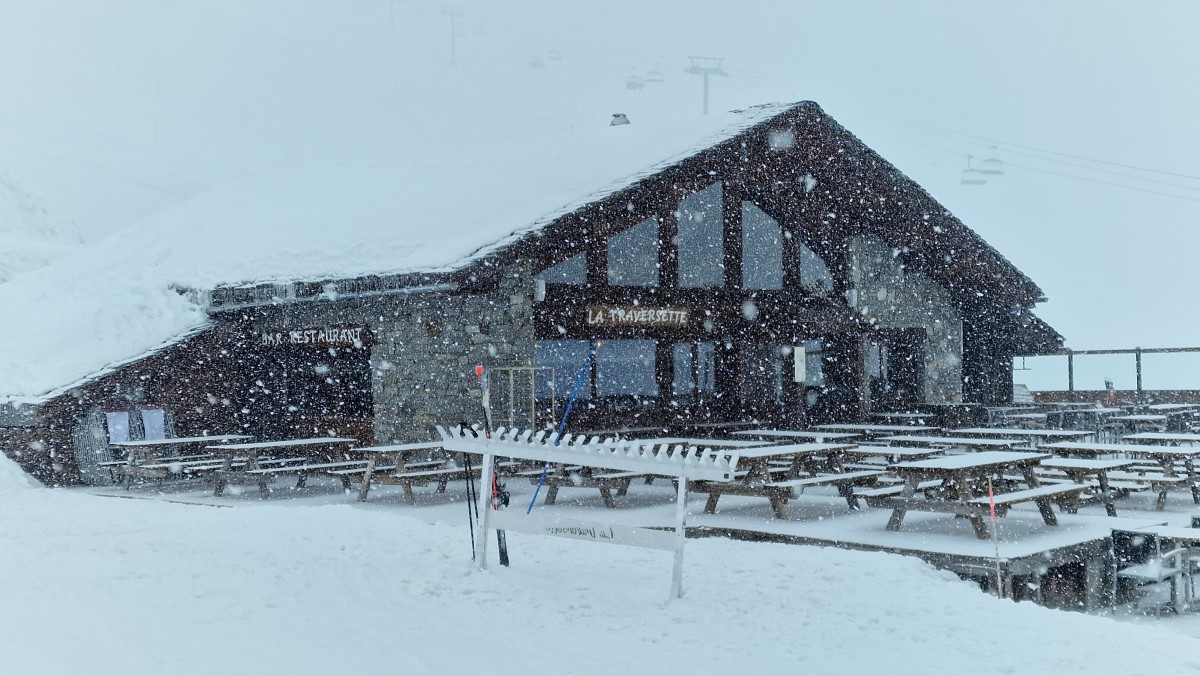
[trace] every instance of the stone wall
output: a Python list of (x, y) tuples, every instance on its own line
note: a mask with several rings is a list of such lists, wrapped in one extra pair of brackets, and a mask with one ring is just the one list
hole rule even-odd
[(503, 269), (497, 289), (481, 292), (436, 291), (280, 306), (255, 323), (256, 332), (345, 323), (367, 325), (374, 337), (371, 355), (375, 444), (430, 440), (436, 435), (434, 425), (465, 421), (481, 422), (480, 392), (474, 366), (530, 366), (535, 356), (532, 319), (533, 281), (527, 265), (515, 264)]
[(892, 247), (877, 237), (853, 237), (850, 243), (852, 266), (852, 282), (857, 310), (878, 329), (921, 328), (926, 333), (924, 401), (932, 403), (958, 402), (962, 400), (962, 365), (963, 331), (961, 315), (953, 305), (946, 290), (923, 274), (904, 270)]

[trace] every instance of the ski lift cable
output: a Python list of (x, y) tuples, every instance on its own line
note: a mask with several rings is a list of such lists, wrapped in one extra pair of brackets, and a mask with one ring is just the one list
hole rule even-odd
[[(1119, 183), (1080, 176), (1073, 174), (1018, 164), (1006, 163), (1008, 167), (1049, 174), (1131, 190), (1171, 197), (1188, 201), (1200, 202), (1200, 198), (1193, 197)], [(885, 136), (942, 152), (962, 156), (961, 152), (895, 135), (885, 134)]]
[[(888, 123), (917, 128), (930, 133), (953, 137), (965, 137), (969, 139), (977, 139), (973, 143), (1019, 148), (1052, 155), (1150, 173), (1172, 176), (1194, 180), (1200, 180), (1199, 176), (1151, 168), (1057, 151), (1019, 143), (1004, 141), (974, 134), (945, 129), (931, 125), (899, 120), (859, 111), (860, 113)], [(1041, 158), (1050, 161), (1060, 161), (1049, 158)]]
[[(1093, 172), (1097, 172), (1180, 189), (1200, 192), (1200, 187), (1186, 185), (1149, 177), (1092, 166), (1034, 154), (1008, 148), (1003, 148), (1006, 154), (1019, 155), (1039, 160), (1078, 168)], [(985, 145), (982, 141), (965, 139), (960, 137), (972, 135), (955, 132), (944, 133), (922, 129), (920, 125), (914, 123), (898, 122), (877, 116), (869, 115), (872, 117), (897, 124), (911, 126), (925, 132), (980, 146)], [(962, 155), (961, 151), (952, 151), (929, 144), (924, 143), (900, 136), (887, 135), (891, 138), (895, 138), (915, 144)], [(1182, 174), (1171, 174), (1185, 178), (1200, 178)], [(992, 149), (998, 147), (991, 144)], [(1139, 189), (1134, 187), (1128, 186), (1132, 189)]]

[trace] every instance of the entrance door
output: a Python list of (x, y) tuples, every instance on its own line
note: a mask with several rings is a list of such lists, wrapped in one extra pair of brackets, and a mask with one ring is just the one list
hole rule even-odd
[(870, 409), (874, 411), (884, 411), (904, 409), (924, 402), (925, 370), (925, 330), (918, 328), (904, 329), (889, 329), (880, 331), (875, 341), (868, 345), (867, 370), (870, 386)]

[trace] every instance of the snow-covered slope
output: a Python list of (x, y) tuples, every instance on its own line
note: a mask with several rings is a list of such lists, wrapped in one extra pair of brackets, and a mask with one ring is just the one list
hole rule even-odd
[(1200, 669), (1200, 643), (1164, 627), (1148, 627), (995, 599), (916, 560), (883, 554), (707, 538), (687, 543), (683, 599), (667, 603), (672, 553), (510, 533), (511, 567), (474, 572), (462, 503), (449, 503), (441, 513), (451, 522), (425, 523), (406, 513), (414, 508), (390, 505), (244, 504), (223, 508), (40, 490), (0, 493), (1, 580), (7, 580), (0, 622), (0, 671), (7, 674), (147, 676), (225, 673), (289, 674), (454, 673), (542, 675), (805, 673), (818, 674), (1181, 674)]
[(40, 268), (83, 244), (74, 228), (55, 224), (40, 199), (23, 189), (4, 173), (0, 173), (0, 284), (22, 273)]

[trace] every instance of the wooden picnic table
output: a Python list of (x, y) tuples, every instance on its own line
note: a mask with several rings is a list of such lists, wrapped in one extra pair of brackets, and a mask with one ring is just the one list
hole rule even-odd
[[(1026, 501), (1035, 501), (1046, 525), (1058, 525), (1050, 502), (1076, 498), (1085, 490), (1084, 486), (1060, 484), (1042, 486), (1034, 470), (1037, 465), (1052, 456), (1046, 453), (1007, 451), (985, 451), (973, 454), (942, 457), (919, 461), (892, 464), (890, 469), (905, 481), (898, 497), (885, 499), (881, 502), (893, 508), (887, 526), (888, 530), (899, 531), (908, 510), (947, 512), (968, 518), (978, 538), (987, 539), (990, 534), (983, 518), (994, 502), (997, 515), (1004, 515), (1011, 505)], [(942, 489), (938, 498), (916, 498), (922, 482), (941, 481)], [(1002, 474), (1019, 470), (1027, 489), (1008, 491), (1003, 489), (1007, 482)], [(1001, 490), (989, 501), (988, 479), (1000, 479), (994, 483)]]
[[(1124, 482), (1144, 485), (1157, 492), (1156, 510), (1164, 510), (1168, 491), (1183, 484), (1191, 487), (1194, 498), (1199, 491), (1200, 477), (1196, 477), (1192, 465), (1196, 452), (1200, 452), (1200, 447), (1178, 447), (1122, 443), (1118, 444), (1083, 442), (1060, 442), (1040, 445), (1039, 450), (1053, 452), (1058, 455), (1093, 458), (1118, 456), (1150, 459), (1160, 465), (1161, 473), (1149, 473), (1144, 470), (1112, 474), (1108, 477)], [(1175, 463), (1184, 460), (1185, 469), (1183, 473), (1178, 472)]]
[(1170, 432), (1142, 432), (1124, 436), (1124, 440), (1132, 441), (1139, 444), (1172, 444), (1176, 445), (1189, 444), (1196, 444), (1200, 443), (1200, 434), (1194, 433)]
[(743, 436), (761, 439), (769, 439), (796, 440), (801, 439), (808, 440), (818, 443), (823, 443), (831, 441), (841, 442), (857, 438), (862, 435), (857, 433), (845, 432), (830, 432), (815, 430), (785, 430), (763, 429), (750, 429), (731, 433), (731, 436)]
[(1027, 440), (1032, 446), (1036, 446), (1045, 441), (1081, 440), (1095, 435), (1094, 431), (1084, 430), (1040, 429), (1006, 428), (975, 427), (954, 430), (950, 433), (961, 436), (975, 436), (991, 438), (1006, 438)]
[[(385, 484), (400, 485), (404, 486), (404, 499), (407, 504), (415, 504), (415, 497), (412, 490), (414, 483), (420, 484), (419, 478), (429, 481), (429, 476), (418, 477), (407, 471), (414, 455), (442, 450), (442, 442), (433, 442), (396, 444), (366, 447), (352, 447), (350, 452), (363, 454), (368, 462), (362, 471), (358, 502), (366, 501), (372, 484)], [(345, 477), (344, 483), (351, 482), (359, 473), (349, 467), (332, 471), (336, 475)], [(423, 465), (420, 470), (428, 470)]]
[(694, 482), (690, 484), (692, 491), (709, 493), (704, 512), (713, 514), (720, 497), (725, 494), (767, 498), (777, 518), (787, 519), (786, 502), (807, 486), (835, 485), (850, 507), (856, 509), (859, 505), (852, 486), (872, 483), (883, 471), (847, 471), (842, 461), (843, 452), (853, 448), (855, 444), (825, 443), (802, 443), (737, 449), (738, 469), (735, 482)]
[[(125, 459), (113, 462), (111, 466), (127, 481), (127, 488), (135, 478), (162, 480), (189, 462), (189, 456), (182, 455), (182, 451), (190, 447), (200, 448), (209, 444), (216, 444), (249, 439), (248, 435), (209, 435), (205, 436), (177, 437), (110, 442), (110, 446), (120, 450), (125, 454)], [(160, 461), (169, 458), (177, 461), (173, 463), (164, 463)]]
[(910, 434), (933, 433), (939, 432), (941, 428), (935, 427), (911, 425), (897, 425), (861, 424), (824, 424), (815, 426), (810, 429), (817, 431), (844, 432), (858, 433), (868, 438), (874, 438), (891, 434)]
[[(1180, 478), (1190, 489), (1195, 503), (1200, 505), (1200, 480), (1195, 469), (1195, 459), (1200, 453), (1200, 446), (1162, 446), (1146, 444), (1136, 444), (1124, 453), (1131, 456), (1149, 458), (1159, 463), (1164, 479)], [(1165, 509), (1166, 493), (1168, 486), (1164, 484), (1160, 491), (1156, 509), (1161, 510)], [(1177, 472), (1176, 462), (1183, 462), (1183, 473)]]
[(936, 419), (939, 414), (931, 413), (901, 412), (876, 412), (868, 414), (870, 418), (882, 420), (890, 423), (894, 422), (904, 426), (922, 426), (928, 421)]
[(1164, 414), (1131, 414), (1127, 415), (1117, 415), (1108, 417), (1106, 421), (1112, 423), (1119, 423), (1125, 426), (1126, 430), (1131, 430), (1135, 432), (1150, 432), (1165, 431), (1167, 427), (1169, 419), (1168, 415)]
[(1126, 468), (1137, 462), (1131, 459), (1062, 458), (1051, 458), (1040, 463), (1041, 468), (1061, 471), (1079, 485), (1095, 479), (1098, 489), (1098, 496), (1105, 505), (1107, 514), (1113, 517), (1117, 516), (1114, 500), (1115, 495), (1127, 495), (1128, 491), (1113, 491), (1109, 479), (1109, 471)]
[(1065, 456), (1091, 458), (1106, 456), (1122, 455), (1126, 453), (1139, 451), (1144, 449), (1144, 445), (1132, 444), (1068, 441), (1043, 444), (1039, 446), (1038, 450), (1052, 452), (1059, 456)]
[[(223, 465), (217, 469), (213, 496), (220, 496), (229, 484), (257, 484), (262, 499), (269, 497), (269, 485), (277, 474), (298, 474), (297, 487), (302, 487), (309, 472), (354, 464), (346, 462), (320, 462), (313, 464), (308, 461), (318, 457), (318, 451), (349, 450), (350, 445), (356, 443), (356, 439), (337, 437), (309, 438), (205, 446), (206, 450), (224, 457)], [(280, 461), (277, 465), (266, 467), (262, 455), (270, 455), (272, 461)], [(238, 469), (233, 467), (236, 458), (245, 458), (244, 464)], [(283, 458), (273, 457), (281, 452), (286, 454)], [(308, 452), (297, 454), (297, 450)]]
[(1000, 450), (1009, 449), (1023, 442), (1011, 439), (993, 439), (977, 437), (944, 436), (928, 435), (894, 435), (880, 438), (876, 440), (891, 445), (896, 444), (940, 448), (961, 448), (967, 450)]

